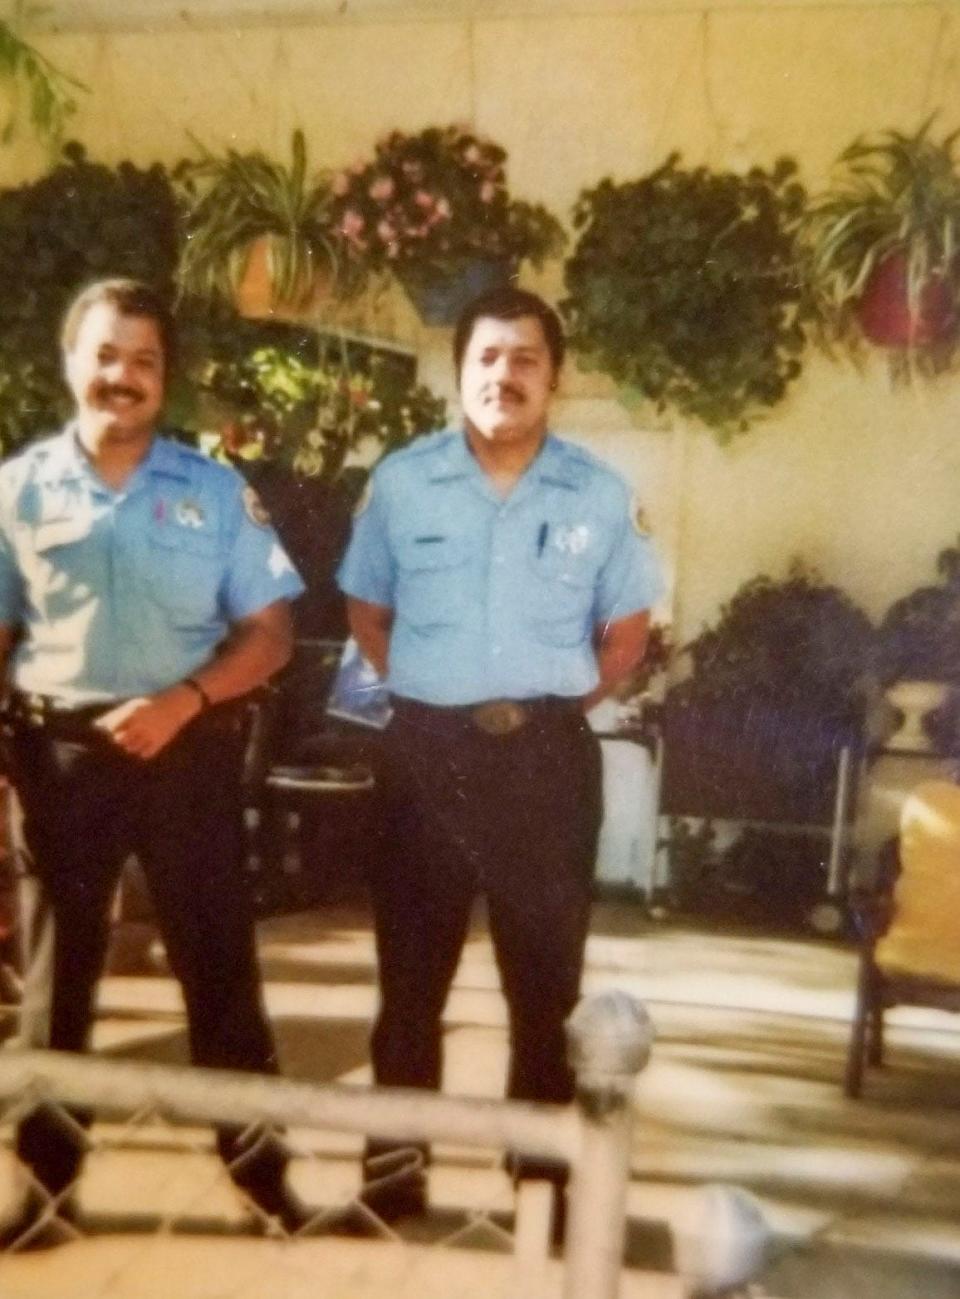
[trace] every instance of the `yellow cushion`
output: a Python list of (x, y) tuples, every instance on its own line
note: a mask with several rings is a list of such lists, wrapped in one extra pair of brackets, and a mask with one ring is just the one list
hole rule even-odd
[(894, 916), (889, 931), (877, 944), (876, 961), (883, 969), (960, 984), (960, 786), (939, 779), (922, 783), (913, 790), (904, 803), (900, 823), (900, 874), (894, 890)]

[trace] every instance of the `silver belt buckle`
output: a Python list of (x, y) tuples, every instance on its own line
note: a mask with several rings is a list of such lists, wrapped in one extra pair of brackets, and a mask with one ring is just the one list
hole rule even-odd
[(514, 733), (526, 723), (528, 715), (527, 709), (519, 701), (504, 699), (486, 702), (475, 707), (472, 712), (472, 718), (476, 726), (487, 734), (494, 736), (504, 736)]

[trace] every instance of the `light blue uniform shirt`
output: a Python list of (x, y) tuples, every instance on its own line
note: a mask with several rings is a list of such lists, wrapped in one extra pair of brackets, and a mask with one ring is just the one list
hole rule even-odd
[(352, 538), (337, 577), (347, 595), (393, 609), (387, 686), (395, 694), (433, 704), (467, 704), (495, 698), (522, 699), (545, 695), (583, 696), (599, 682), (593, 637), (596, 626), (648, 608), (659, 593), (659, 570), (650, 542), (636, 527), (627, 486), (616, 473), (582, 448), (550, 436), (506, 500), (498, 495), (470, 451), (464, 434), (454, 431), (423, 438), (385, 459), (375, 470), (355, 519)]
[(179, 443), (159, 437), (123, 488), (116, 492), (101, 481), (78, 446), (71, 427), (58, 435), (34, 444), (0, 466), (0, 623), (22, 627), (22, 637), (13, 655), (11, 681), (20, 689), (47, 695), (67, 707), (152, 693), (182, 679), (210, 659), (232, 624), (278, 599), (298, 596), (305, 588), (252, 492), (238, 473)]

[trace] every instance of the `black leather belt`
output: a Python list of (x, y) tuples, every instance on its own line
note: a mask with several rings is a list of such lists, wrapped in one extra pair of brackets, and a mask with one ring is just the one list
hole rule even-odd
[(435, 705), (400, 697), (393, 697), (393, 707), (399, 717), (406, 717), (421, 724), (448, 723), (455, 725), (470, 725), (491, 736), (506, 736), (516, 733), (536, 718), (566, 716), (582, 712), (582, 700), (578, 697), (544, 696), (528, 699), (496, 699), (469, 705)]
[[(98, 720), (127, 701), (121, 699), (70, 708), (43, 694), (12, 689), (3, 708), (4, 721), (10, 726), (33, 729), (44, 729), (59, 738), (71, 739), (110, 738), (95, 726)], [(239, 699), (219, 703), (203, 711), (191, 724), (191, 730), (231, 735), (242, 733), (248, 718), (245, 700)]]
[(10, 692), (6, 709), (7, 717), (11, 722), (33, 727), (43, 727), (82, 730), (90, 727), (100, 718), (118, 706), (123, 700), (103, 702), (71, 708), (59, 704), (49, 696), (33, 692), (27, 692), (14, 689)]

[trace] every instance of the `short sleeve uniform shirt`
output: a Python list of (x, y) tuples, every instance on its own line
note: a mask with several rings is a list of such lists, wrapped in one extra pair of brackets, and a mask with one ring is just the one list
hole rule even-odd
[(233, 623), (277, 600), (297, 597), (305, 588), (252, 491), (238, 473), (175, 441), (160, 436), (122, 489), (114, 491), (98, 478), (77, 444), (72, 428), (32, 445), (0, 466), (0, 622), (23, 629), (12, 660), (12, 681), (18, 688), (48, 695), (67, 707), (152, 693), (177, 682), (208, 660)]
[(467, 704), (493, 698), (528, 698), (545, 695), (583, 696), (595, 687), (598, 677), (593, 639), (596, 626), (648, 608), (659, 594), (658, 565), (649, 539), (638, 528), (628, 489), (621, 477), (584, 449), (550, 435), (507, 499), (499, 497), (471, 453), (463, 432), (451, 431), (421, 439), (385, 459), (374, 472), (355, 519), (353, 535), (338, 576), (346, 594), (394, 610), (387, 687), (395, 694), (439, 705)]

